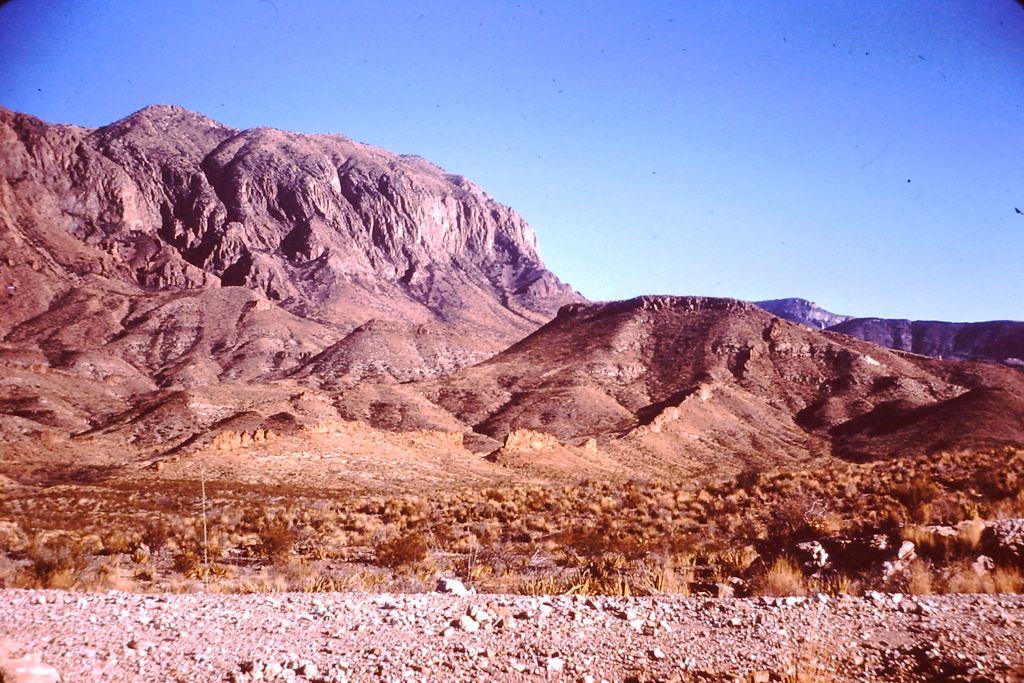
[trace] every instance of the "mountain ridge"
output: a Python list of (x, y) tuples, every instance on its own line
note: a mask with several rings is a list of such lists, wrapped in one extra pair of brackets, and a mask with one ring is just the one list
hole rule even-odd
[[(243, 285), (260, 291), (289, 310), (352, 328), (374, 317), (400, 317), (417, 322), (440, 321), (492, 326), (495, 335), (510, 341), (536, 326), (565, 302), (582, 298), (542, 266), (535, 233), (514, 211), (493, 201), (474, 184), (420, 159), (414, 161), (338, 136), (312, 136), (269, 129), (235, 130), (180, 107), (157, 104), (98, 129), (52, 126), (28, 116), (0, 109), (5, 149), (3, 206), (9, 210), (4, 251), (16, 265), (19, 245), (63, 242), (49, 275), (73, 282), (90, 273), (151, 289)], [(21, 269), (15, 276), (35, 291), (34, 279)], [(65, 227), (64, 234), (38, 234), (54, 223)], [(68, 232), (85, 245), (65, 243)]]
[(1024, 368), (1024, 321), (1000, 320), (977, 322), (956, 322), (925, 320), (915, 320), (852, 316), (832, 313), (805, 299), (794, 297), (753, 302), (758, 306), (784, 319), (814, 328), (838, 332), (896, 350), (905, 351), (942, 359), (975, 360)]
[(964, 323), (937, 321), (919, 321), (877, 318), (851, 318), (827, 329), (891, 348), (938, 358), (958, 360), (977, 360), (1024, 368), (1024, 322), (1007, 320)]
[(822, 308), (812, 301), (796, 297), (755, 301), (755, 305), (789, 321), (799, 323), (818, 329), (825, 329), (853, 317), (846, 315), (833, 313)]
[[(507, 467), (547, 473), (586, 468), (656, 477), (673, 472), (705, 475), (823, 458), (872, 459), (954, 448), (1024, 443), (1024, 374), (991, 364), (936, 360), (882, 347), (821, 327), (832, 314), (805, 300), (782, 300), (784, 311), (816, 324), (800, 326), (747, 301), (701, 296), (643, 296), (619, 302), (588, 302), (543, 266), (533, 228), (470, 181), (417, 157), (398, 155), (335, 135), (308, 135), (261, 127), (239, 131), (179, 107), (158, 104), (96, 129), (52, 125), (0, 108), (0, 262), (5, 280), (18, 283), (0, 311), (0, 440), (33, 481), (53, 481), (42, 469), (96, 478), (125, 467), (148, 466), (213, 443), (220, 432), (296, 433), (348, 420), (366, 423), (369, 430), (448, 433), (451, 441)], [(0, 475), (17, 477), (18, 467), (0, 461)]]

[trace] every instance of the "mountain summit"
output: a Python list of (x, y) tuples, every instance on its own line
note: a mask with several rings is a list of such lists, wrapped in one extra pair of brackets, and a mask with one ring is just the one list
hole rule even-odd
[(23, 291), (15, 311), (0, 322), (0, 332), (47, 310), (54, 298), (79, 285), (153, 293), (240, 285), (257, 292), (286, 311), (349, 331), (374, 318), (470, 329), (491, 340), (479, 353), (493, 353), (547, 321), (562, 304), (583, 299), (543, 266), (534, 232), (515, 211), (496, 202), (473, 183), (416, 157), (401, 156), (335, 135), (306, 135), (265, 128), (238, 131), (180, 107), (157, 104), (97, 130), (46, 124), (32, 117), (0, 109), (0, 244), (5, 262), (4, 278)]
[[(11, 456), (0, 475), (38, 482), (109, 476), (120, 468), (151, 464), (230, 439), (331, 429), (343, 421), (364, 423), (360, 428), (432, 434), (473, 463), (485, 452), (503, 467), (552, 468), (563, 473), (587, 468), (647, 475), (709, 474), (840, 457), (859, 460), (1024, 443), (1024, 377), (1018, 368), (925, 358), (921, 352), (967, 357), (969, 330), (951, 327), (933, 335), (873, 324), (870, 336), (915, 353), (889, 349), (821, 328), (844, 319), (801, 299), (754, 303), (705, 297), (646, 296), (620, 302), (588, 303), (543, 266), (532, 229), (513, 210), (496, 202), (475, 184), (417, 157), (401, 156), (335, 135), (306, 135), (265, 128), (239, 131), (179, 107), (160, 104), (98, 129), (50, 124), (0, 108), (0, 261), (4, 306), (0, 307), (0, 452)], [(1016, 335), (982, 334), (1001, 361), (1019, 359)]]

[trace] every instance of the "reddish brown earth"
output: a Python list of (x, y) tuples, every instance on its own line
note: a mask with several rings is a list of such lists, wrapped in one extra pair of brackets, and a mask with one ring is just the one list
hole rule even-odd
[[(751, 304), (729, 299), (648, 296), (620, 302), (589, 303), (543, 267), (530, 226), (469, 181), (414, 157), (400, 156), (337, 136), (304, 135), (268, 129), (238, 131), (178, 107), (156, 105), (98, 130), (51, 124), (0, 108), (0, 281), (17, 286), (0, 305), (0, 501), (71, 501), (96, 513), (102, 500), (134, 505), (120, 490), (201, 491), (205, 521), (206, 485), (237, 485), (272, 502), (274, 490), (306, 491), (341, 501), (376, 495), (475, 495), (523, 486), (555, 495), (587, 478), (637, 491), (654, 481), (671, 486), (763, 470), (817, 472), (817, 465), (874, 468), (838, 462), (905, 458), (1024, 444), (1024, 369), (964, 361), (943, 361), (788, 322)], [(1020, 671), (1020, 603), (1016, 598), (812, 599), (790, 604), (744, 601), (409, 597), (394, 598), (65, 596), (11, 591), (0, 595), (9, 658), (35, 651), (70, 677), (251, 680), (272, 663), (308, 680), (363, 680), (404, 677), (519, 680), (524, 676), (658, 680), (802, 680), (793, 669), (806, 663), (828, 679), (1014, 680)], [(25, 537), (24, 548), (5, 537), (4, 576), (21, 576), (31, 564), (29, 542), (81, 535), (82, 528), (33, 528), (35, 509), (2, 527)], [(1012, 472), (995, 483), (1004, 512), (1020, 509), (1019, 481)], [(447, 628), (482, 608), (510, 630)], [(968, 487), (955, 492), (977, 508), (986, 500)], [(53, 638), (54, 624), (77, 626), (74, 634)], [(302, 640), (313, 622), (319, 635)]]
[[(71, 475), (102, 478), (131, 463), (148, 463), (204, 447), (220, 432), (268, 429), (287, 434), (300, 428), (353, 419), (389, 431), (426, 429), (461, 434), (464, 447), (508, 468), (708, 474), (836, 456), (857, 459), (1024, 443), (1024, 371), (976, 364), (940, 362), (789, 323), (743, 301), (694, 297), (644, 297), (626, 302), (588, 304), (543, 267), (530, 226), (470, 182), (415, 157), (399, 156), (337, 136), (303, 135), (268, 129), (237, 131), (178, 107), (155, 105), (99, 130), (48, 124), (22, 114), (0, 110), (0, 248), (4, 281), (18, 284), (0, 315), (0, 438), (4, 446), (0, 472), (17, 480), (48, 481)], [(499, 447), (517, 429), (550, 435), (529, 448)]]

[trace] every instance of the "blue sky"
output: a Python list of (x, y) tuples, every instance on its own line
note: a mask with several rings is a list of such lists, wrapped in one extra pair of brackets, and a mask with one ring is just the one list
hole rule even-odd
[(335, 132), (401, 153), (414, 153), (474, 180), (495, 198), (516, 208), (537, 230), (547, 265), (591, 299), (618, 299), (645, 293), (721, 295), (750, 299), (802, 296), (840, 313), (945, 320), (1024, 319), (1024, 214), (1024, 126), (1024, 8), (1012, 0), (935, 0), (715, 2), (332, 2), (272, 0), (121, 2), (13, 0), (0, 8), (0, 105), (49, 120), (98, 127), (152, 103), (177, 103), (236, 127), (268, 126), (305, 132)]

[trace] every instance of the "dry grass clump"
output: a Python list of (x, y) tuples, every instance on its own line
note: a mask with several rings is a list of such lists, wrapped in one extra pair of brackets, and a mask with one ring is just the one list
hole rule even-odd
[(90, 555), (81, 541), (64, 536), (38, 535), (31, 543), (26, 552), (28, 563), (28, 583), (44, 588), (70, 589), (74, 588), (90, 564)]
[(258, 546), (259, 554), (273, 564), (285, 564), (290, 560), (294, 551), (299, 535), (294, 526), (288, 520), (268, 518), (258, 533)]
[(792, 561), (784, 557), (779, 557), (768, 569), (758, 585), (760, 594), (774, 596), (803, 596), (808, 593), (807, 582), (803, 571)]
[(1020, 593), (1024, 588), (1024, 576), (1017, 568), (999, 567), (989, 572), (979, 572), (974, 566), (961, 564), (957, 564), (947, 569), (944, 584), (945, 592), (952, 593)]
[(980, 550), (981, 540), (985, 525), (983, 521), (976, 519), (962, 521), (955, 526), (932, 526), (910, 525), (903, 528), (901, 535), (903, 539), (913, 542), (918, 555), (937, 563), (945, 563), (959, 559), (978, 556)]
[[(982, 550), (983, 520), (1024, 516), (1024, 451), (1003, 450), (972, 454), (946, 453), (928, 457), (860, 464), (829, 460), (812, 470), (745, 470), (735, 476), (696, 481), (575, 481), (397, 495), (362, 495), (292, 487), (206, 482), (205, 537), (200, 481), (153, 481), (82, 486), (5, 493), (0, 508), (0, 585), (59, 585), (84, 589), (127, 579), (143, 589), (209, 585), (211, 589), (320, 590), (368, 585), (400, 590), (428, 585), (438, 573), (459, 575), (482, 591), (605, 593), (639, 595), (674, 593), (747, 594), (856, 593), (872, 587), (916, 592), (1020, 590), (1019, 575), (998, 563), (980, 573), (974, 566)], [(795, 548), (801, 542), (839, 540), (863, 543), (866, 550), (818, 570), (804, 566)], [(873, 538), (882, 537), (891, 548), (913, 541), (917, 555), (896, 578), (881, 582), (881, 555), (869, 549)]]

